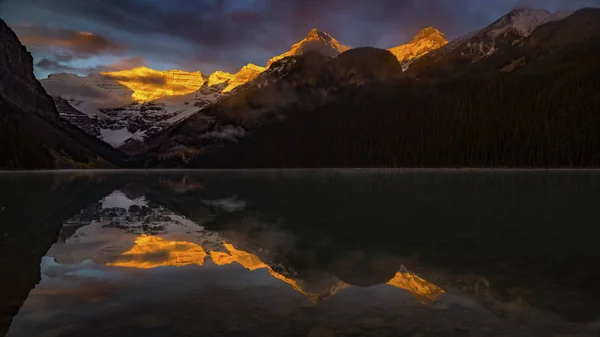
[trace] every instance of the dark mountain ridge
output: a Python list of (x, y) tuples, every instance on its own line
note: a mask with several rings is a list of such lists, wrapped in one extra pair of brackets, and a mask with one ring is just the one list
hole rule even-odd
[(113, 149), (108, 145), (88, 135), (77, 127), (61, 121), (53, 101), (33, 75), (33, 60), (31, 55), (19, 41), (15, 33), (0, 18), (0, 41), (2, 45), (0, 56), (0, 169), (44, 169), (67, 168), (110, 168), (122, 165), (126, 158), (124, 154)]

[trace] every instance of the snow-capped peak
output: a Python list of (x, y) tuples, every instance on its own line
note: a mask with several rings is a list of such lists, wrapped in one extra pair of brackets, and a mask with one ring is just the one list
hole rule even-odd
[(554, 13), (546, 10), (521, 8), (519, 8), (511, 11), (490, 26), (488, 31), (491, 37), (496, 37), (512, 29), (519, 33), (521, 36), (526, 37), (530, 35), (536, 28), (545, 23), (552, 21), (563, 19), (572, 13), (563, 11)]

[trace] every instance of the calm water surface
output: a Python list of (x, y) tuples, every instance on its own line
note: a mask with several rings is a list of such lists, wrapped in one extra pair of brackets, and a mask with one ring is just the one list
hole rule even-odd
[(0, 335), (13, 336), (474, 336), (600, 336), (600, 172), (413, 171), (285, 171), (177, 172), (118, 173), (114, 172), (0, 174)]

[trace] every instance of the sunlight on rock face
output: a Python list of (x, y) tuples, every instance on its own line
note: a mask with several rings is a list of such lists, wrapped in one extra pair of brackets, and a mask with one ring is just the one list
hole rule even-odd
[(259, 75), (267, 69), (253, 64), (248, 64), (242, 68), (239, 72), (235, 74), (231, 80), (230, 79), (228, 86), (221, 92), (226, 93), (231, 91), (237, 87), (242, 85), (253, 80)]
[(410, 43), (389, 49), (389, 50), (397, 58), (399, 62), (404, 62), (413, 60), (441, 47), (445, 46), (448, 42), (442, 32), (432, 27), (423, 29), (418, 35), (417, 34)]
[(230, 82), (234, 77), (236, 75), (226, 72), (220, 71), (216, 71), (210, 75), (207, 81), (207, 84), (209, 87), (221, 84)]
[(160, 237), (143, 235), (137, 238), (133, 247), (121, 255), (113, 262), (106, 264), (110, 266), (130, 268), (148, 269), (166, 266), (174, 266), (178, 267), (195, 264), (198, 265), (203, 265), (207, 254), (201, 247), (191, 242), (179, 241), (168, 241)]
[(445, 291), (439, 287), (415, 275), (408, 272), (398, 272), (387, 284), (398, 288), (406, 290), (421, 303), (425, 304), (434, 302), (441, 297), (441, 296)]
[(205, 80), (200, 72), (187, 72), (178, 70), (159, 71), (143, 67), (133, 69), (114, 72), (104, 72), (101, 74), (117, 81), (122, 85), (133, 91), (132, 100), (139, 102), (146, 102), (158, 99), (167, 96), (172, 96), (189, 94), (198, 90), (204, 84)]
[(349, 47), (343, 45), (337, 40), (327, 33), (316, 29), (312, 29), (305, 38), (292, 46), (290, 50), (280, 55), (271, 58), (267, 63), (267, 69), (272, 64), (284, 58), (302, 54), (311, 51), (316, 51), (329, 58), (333, 58), (350, 49)]

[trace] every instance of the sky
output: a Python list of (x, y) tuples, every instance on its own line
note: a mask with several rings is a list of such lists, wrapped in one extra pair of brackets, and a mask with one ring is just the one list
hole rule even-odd
[(343, 44), (353, 47), (368, 46), (388, 48), (409, 42), (421, 29), (432, 26), (443, 32), (449, 40), (488, 25), (514, 8), (537, 8), (551, 11), (576, 9), (584, 7), (600, 7), (600, 0), (0, 0), (0, 17), (7, 22), (34, 56), (36, 75), (41, 78), (55, 72), (73, 72), (83, 75), (96, 72), (120, 70), (143, 66), (161, 70), (176, 69), (209, 73), (218, 70), (234, 72), (249, 62), (264, 66), (269, 58), (289, 50), (290, 46), (305, 37), (313, 27), (328, 32)]

